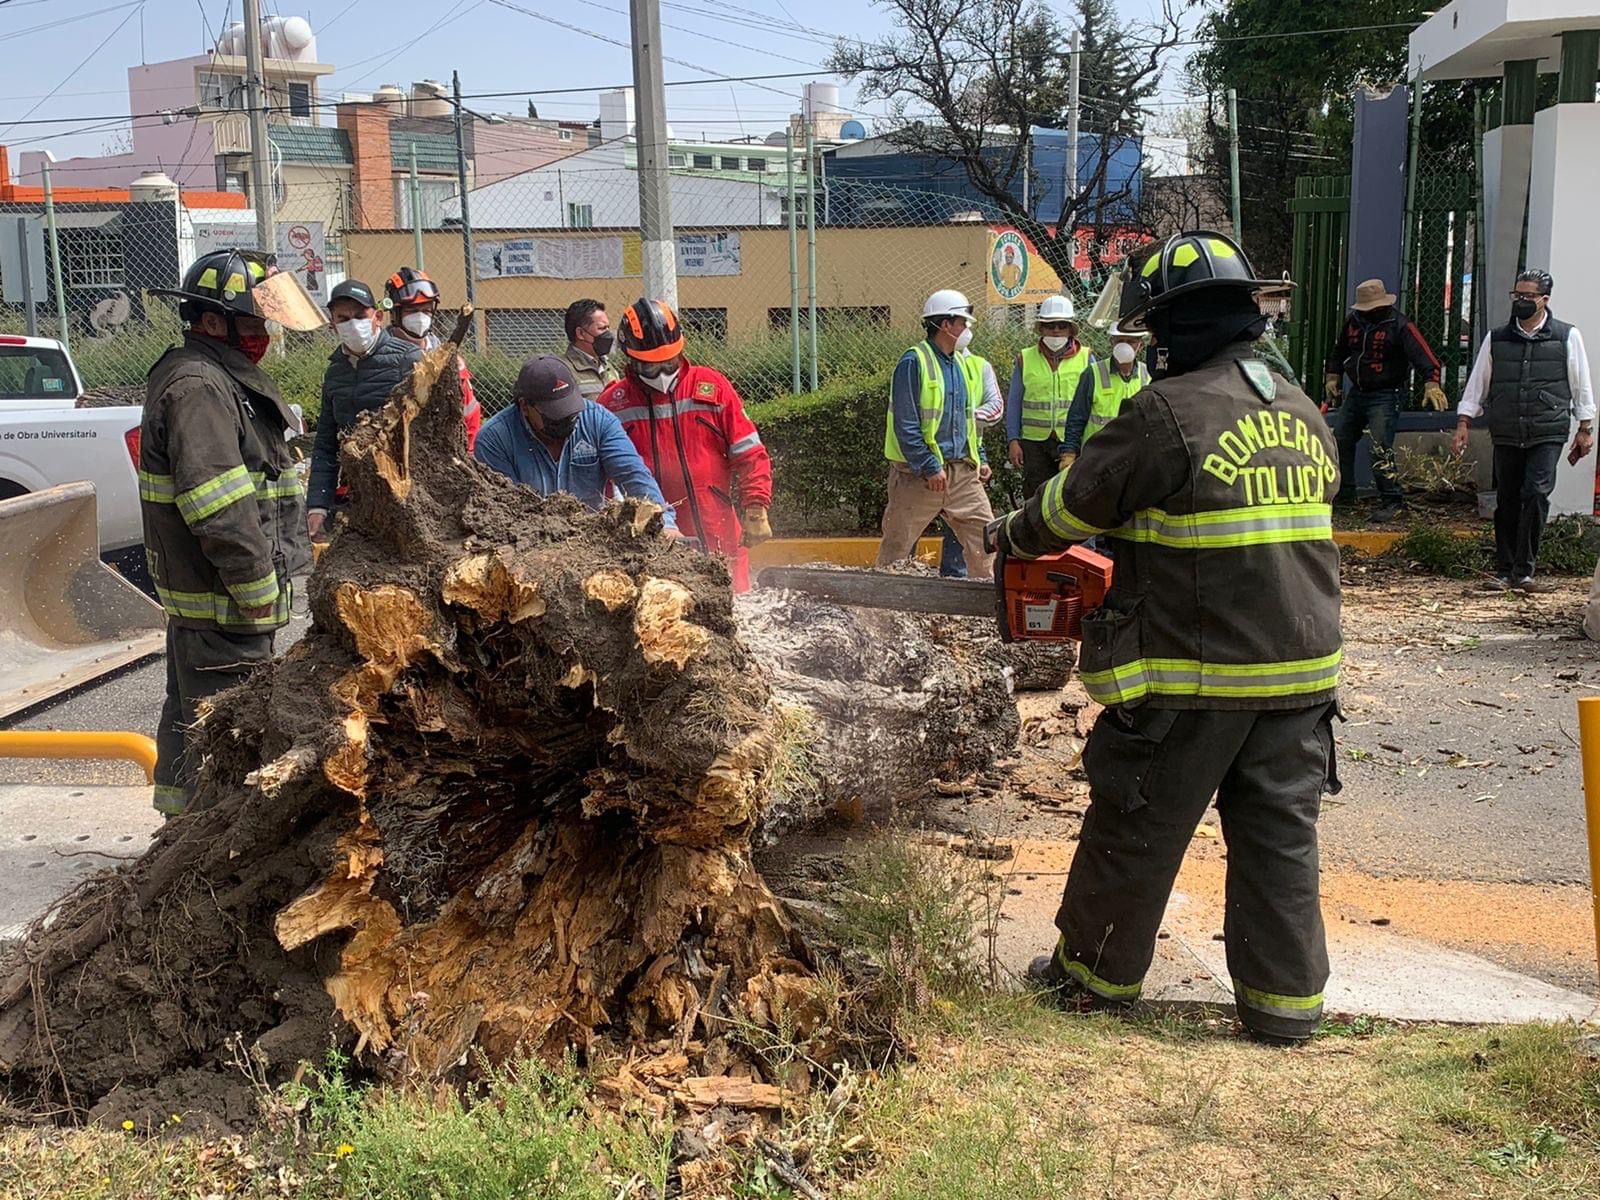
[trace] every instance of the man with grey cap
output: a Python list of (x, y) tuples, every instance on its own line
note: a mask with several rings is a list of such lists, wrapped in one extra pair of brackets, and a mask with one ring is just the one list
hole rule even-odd
[(608, 409), (583, 397), (581, 386), (568, 361), (557, 355), (538, 355), (525, 361), (512, 391), (513, 405), (498, 413), (483, 425), (473, 453), (478, 462), (544, 495), (563, 492), (596, 509), (605, 502), (608, 486), (616, 496), (646, 499), (661, 507), (666, 528), (676, 534), (675, 515), (619, 420)]

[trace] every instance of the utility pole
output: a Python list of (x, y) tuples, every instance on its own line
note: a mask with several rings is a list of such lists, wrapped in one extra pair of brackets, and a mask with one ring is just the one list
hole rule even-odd
[(1069, 83), (1068, 136), (1067, 158), (1064, 183), (1063, 205), (1070, 203), (1071, 207), (1070, 213), (1073, 229), (1065, 231), (1070, 236), (1074, 233), (1077, 222), (1080, 136), (1081, 44), (1081, 31), (1076, 30), (1071, 34), (1070, 47)]
[(659, 0), (630, 0), (631, 49), (636, 109), (635, 139), (636, 143), (643, 281), (646, 296), (677, 306), (676, 250), (672, 218), (664, 94)]
[(1228, 88), (1227, 95), (1229, 138), (1232, 233), (1235, 241), (1242, 244), (1243, 238), (1240, 181), (1240, 144), (1238, 124), (1236, 89)]
[(260, 0), (243, 0), (243, 20), (246, 43), (246, 98), (249, 114), (252, 201), (256, 216), (258, 250), (270, 255), (276, 255), (277, 244), (271, 171), (271, 145), (268, 131), (266, 90), (261, 35)]
[[(475, 251), (469, 204), (468, 178), (463, 127), (464, 115), (458, 71), (452, 70), (452, 78), (455, 140), (456, 148), (466, 294), (467, 302), (475, 307)], [(476, 320), (473, 321), (474, 343), (476, 345)]]
[(420, 196), (417, 164), (416, 145), (414, 139), (410, 146), (409, 177), (409, 188), (408, 193), (413, 240), (414, 257), (416, 270), (425, 271), (424, 246), (420, 209)]

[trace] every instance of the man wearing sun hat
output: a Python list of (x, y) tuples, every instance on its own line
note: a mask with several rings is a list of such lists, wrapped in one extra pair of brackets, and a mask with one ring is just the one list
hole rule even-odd
[(573, 496), (591, 508), (600, 508), (609, 489), (617, 495), (648, 499), (663, 509), (665, 527), (676, 532), (675, 515), (617, 417), (596, 402), (584, 399), (579, 380), (567, 360), (555, 355), (537, 355), (524, 362), (513, 389), (513, 403), (483, 425), (473, 453), (477, 461), (545, 496), (559, 491)]
[[(1371, 439), (1373, 474), (1381, 503), (1371, 516), (1374, 521), (1392, 520), (1404, 507), (1404, 497), (1393, 471), (1393, 447), (1398, 420), (1413, 369), (1424, 379), (1423, 403), (1429, 408), (1442, 412), (1449, 404), (1440, 384), (1441, 363), (1415, 324), (1397, 308), (1397, 298), (1380, 279), (1369, 279), (1358, 285), (1354, 303), (1325, 363), (1325, 396), (1338, 411), (1332, 422), (1339, 447), (1342, 488), (1334, 502), (1337, 507), (1352, 507), (1356, 498), (1355, 449), (1364, 431)], [(1351, 388), (1347, 397), (1342, 392), (1347, 379)]]

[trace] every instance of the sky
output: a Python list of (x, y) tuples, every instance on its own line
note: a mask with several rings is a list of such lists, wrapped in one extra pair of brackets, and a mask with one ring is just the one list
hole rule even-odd
[[(627, 0), (558, 4), (551, 0), (326, 0), (263, 0), (263, 11), (308, 18), (318, 39), (318, 59), (339, 69), (321, 83), (324, 101), (392, 82), (448, 78), (459, 69), (464, 95), (532, 90), (587, 89), (532, 97), (541, 117), (590, 121), (596, 116), (595, 91), (631, 83)], [(7, 85), (0, 100), (0, 145), (53, 150), (57, 158), (104, 153), (114, 131), (88, 128), (88, 119), (127, 116), (126, 73), (128, 66), (205, 53), (222, 27), (240, 17), (239, 0), (0, 0), (0, 60)], [(667, 81), (802, 72), (790, 79), (668, 88), (668, 118), (678, 136), (761, 136), (783, 127), (807, 78), (827, 79), (820, 67), (837, 36), (870, 39), (891, 28), (887, 13), (860, 0), (661, 0)], [(526, 112), (525, 98), (468, 100), (479, 111)], [(1159, 0), (1120, 0), (1119, 9), (1128, 19), (1143, 19), (1159, 7)], [(855, 107), (853, 89), (843, 84), (842, 100), (871, 127), (882, 104)]]

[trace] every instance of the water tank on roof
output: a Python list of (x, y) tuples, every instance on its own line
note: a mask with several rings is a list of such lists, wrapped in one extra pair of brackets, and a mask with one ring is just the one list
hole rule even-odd
[(282, 28), (282, 38), (289, 51), (299, 51), (308, 48), (313, 40), (312, 29), (308, 21), (302, 17), (296, 16), (285, 19)]
[(447, 93), (446, 86), (438, 81), (426, 80), (413, 83), (410, 115), (414, 117), (449, 117), (452, 112), (452, 105), (445, 97)]
[(385, 83), (374, 92), (372, 98), (374, 102), (386, 105), (391, 116), (399, 116), (404, 114), (406, 97), (403, 89), (396, 84)]
[(180, 196), (180, 187), (162, 171), (150, 171), (143, 174), (129, 185), (130, 201), (137, 203), (164, 202), (176, 202)]
[(814, 82), (805, 85), (803, 91), (803, 107), (807, 119), (815, 120), (821, 116), (836, 114), (842, 111), (840, 105), (840, 90), (838, 86), (830, 83)]
[(765, 139), (765, 144), (769, 146), (785, 146), (787, 143), (787, 133), (779, 131), (769, 134)]
[(867, 135), (866, 130), (862, 122), (853, 119), (844, 122), (840, 128), (840, 138), (846, 140), (863, 140)]
[(245, 48), (244, 27), (243, 22), (235, 22), (227, 27), (219, 37), (217, 48), (219, 53), (228, 56), (243, 56)]

